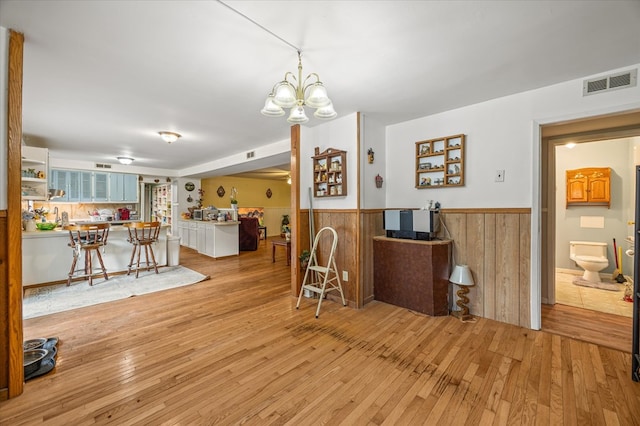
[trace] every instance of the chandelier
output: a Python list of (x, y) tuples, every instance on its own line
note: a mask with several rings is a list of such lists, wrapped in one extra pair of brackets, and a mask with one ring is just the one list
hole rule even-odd
[(297, 77), (291, 72), (287, 72), (281, 82), (275, 84), (271, 92), (268, 96), (264, 108), (260, 111), (263, 115), (271, 117), (279, 117), (285, 114), (284, 108), (291, 108), (287, 121), (293, 124), (301, 124), (305, 123), (309, 120), (306, 115), (304, 107), (315, 108), (314, 117), (321, 119), (331, 119), (337, 116), (331, 101), (327, 96), (327, 92), (317, 73), (311, 73), (302, 81), (302, 74), (301, 51), (298, 49), (298, 73)]

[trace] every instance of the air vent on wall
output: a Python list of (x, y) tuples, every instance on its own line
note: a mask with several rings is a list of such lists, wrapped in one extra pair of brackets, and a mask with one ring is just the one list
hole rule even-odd
[(112, 167), (112, 165), (110, 164), (106, 164), (96, 163), (95, 166), (96, 168), (105, 169), (111, 169)]
[(583, 96), (615, 90), (624, 88), (635, 87), (637, 83), (637, 69), (632, 70), (587, 80), (583, 81)]

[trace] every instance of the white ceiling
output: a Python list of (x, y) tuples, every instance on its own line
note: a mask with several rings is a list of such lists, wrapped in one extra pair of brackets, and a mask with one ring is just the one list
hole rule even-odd
[[(297, 71), (296, 50), (217, 1), (0, 1), (0, 26), (24, 33), (23, 131), (28, 145), (48, 147), (51, 157), (114, 163), (119, 155), (134, 157), (136, 166), (179, 170), (250, 150), (259, 146), (288, 139), (290, 132), (286, 117), (268, 118), (259, 113), (273, 84), (282, 79), (286, 71)], [(225, 3), (303, 51), (303, 73), (318, 72), (340, 116), (358, 111), (388, 125), (515, 93), (640, 63), (640, 1), (229, 1)], [(172, 144), (163, 143), (156, 133), (161, 130), (179, 131), (184, 137)], [(267, 159), (260, 167), (273, 166)], [(312, 118), (308, 125), (322, 123)]]

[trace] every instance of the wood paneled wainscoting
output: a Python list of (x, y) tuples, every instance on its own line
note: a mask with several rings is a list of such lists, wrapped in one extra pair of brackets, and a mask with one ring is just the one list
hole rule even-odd
[[(509, 209), (445, 209), (441, 211), (442, 224), (439, 236), (453, 238), (454, 243), (452, 264), (468, 264), (476, 281), (468, 296), (470, 312), (474, 315), (524, 327), (530, 329), (530, 230), (531, 216), (529, 208)], [(339, 234), (336, 262), (339, 271), (347, 271), (350, 279), (342, 284), (349, 307), (360, 308), (374, 299), (373, 276), (373, 236), (384, 235), (382, 208), (366, 210), (314, 210), (315, 232), (325, 226), (332, 226)], [(309, 246), (309, 210), (302, 210), (299, 219), (301, 227), (301, 250)]]
[[(358, 277), (359, 266), (357, 261), (358, 257), (358, 249), (357, 238), (358, 234), (356, 210), (314, 210), (314, 228), (315, 234), (324, 227), (332, 227), (338, 234), (338, 243), (335, 254), (336, 266), (339, 272), (345, 298), (349, 306), (353, 308), (361, 308), (363, 305), (360, 293), (360, 283)], [(305, 249), (310, 250), (309, 215), (309, 210), (301, 210), (299, 219), (300, 227), (300, 252)], [(317, 257), (319, 265), (325, 264), (330, 250), (330, 239), (327, 235), (326, 242), (320, 241)], [(349, 281), (343, 281), (342, 271), (346, 271)], [(300, 253), (292, 253), (295, 262), (299, 265), (297, 257)], [(328, 294), (326, 298), (335, 299), (335, 294)], [(305, 274), (301, 273), (299, 287)]]
[[(362, 308), (365, 304), (374, 300), (373, 283), (373, 237), (384, 235), (382, 209), (358, 210), (314, 210), (314, 226), (316, 234), (322, 227), (329, 226), (335, 229), (338, 234), (338, 245), (336, 253), (336, 265), (339, 271), (344, 271), (348, 273), (349, 280), (342, 283), (343, 289), (348, 305), (353, 308)], [(298, 218), (300, 225), (300, 251), (310, 248), (309, 222), (309, 210), (302, 210)], [(319, 260), (320, 264), (328, 253), (328, 244), (322, 244), (326, 252), (319, 252)], [(304, 274), (299, 275), (298, 290)], [(296, 264), (300, 265), (297, 257), (300, 253), (294, 255)], [(328, 298), (335, 298), (335, 295), (329, 294)]]
[(530, 291), (531, 237), (530, 233), (531, 215), (529, 207), (519, 209), (443, 209), (441, 217), (446, 228), (440, 232), (448, 232), (454, 241), (453, 258), (452, 264), (467, 264), (471, 269), (475, 282), (468, 295), (470, 312), (474, 315), (524, 327), (530, 329)]

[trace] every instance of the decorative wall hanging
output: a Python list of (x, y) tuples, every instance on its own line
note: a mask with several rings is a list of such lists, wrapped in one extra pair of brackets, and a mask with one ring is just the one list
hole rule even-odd
[(270, 188), (268, 188), (266, 192), (267, 199), (268, 198), (270, 199), (272, 196), (272, 192)]
[(379, 175), (375, 176), (375, 180), (376, 188), (381, 188), (383, 183), (383, 177), (378, 174)]
[(225, 194), (225, 188), (224, 190), (223, 186), (219, 186), (219, 188), (217, 190), (217, 194), (220, 198), (224, 196)]
[(195, 184), (192, 182), (187, 182), (185, 185), (185, 189), (190, 192), (194, 190), (195, 188)]
[(193, 199), (191, 195), (191, 193), (187, 198), (187, 202), (191, 203), (192, 201), (193, 203)]
[(368, 162), (369, 164), (373, 164), (374, 162), (374, 154), (375, 154), (372, 148), (369, 148), (367, 152), (368, 158)]

